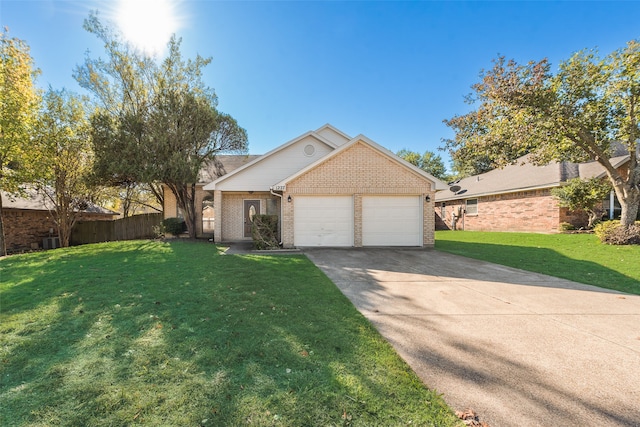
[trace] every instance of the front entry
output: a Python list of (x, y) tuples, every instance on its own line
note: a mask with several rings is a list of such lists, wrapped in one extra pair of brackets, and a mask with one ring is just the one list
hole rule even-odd
[(255, 215), (260, 213), (260, 200), (244, 200), (244, 237), (252, 237), (252, 228), (253, 220)]

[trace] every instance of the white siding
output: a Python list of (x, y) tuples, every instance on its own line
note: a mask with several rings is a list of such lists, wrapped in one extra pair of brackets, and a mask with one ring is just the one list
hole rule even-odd
[(420, 196), (365, 196), (362, 200), (362, 246), (422, 246), (422, 205)]
[[(275, 153), (261, 160), (250, 167), (239, 172), (216, 185), (216, 190), (229, 191), (269, 191), (270, 187), (323, 157), (334, 149), (310, 135)], [(313, 154), (308, 156), (309, 149), (305, 150), (309, 144), (313, 147)]]

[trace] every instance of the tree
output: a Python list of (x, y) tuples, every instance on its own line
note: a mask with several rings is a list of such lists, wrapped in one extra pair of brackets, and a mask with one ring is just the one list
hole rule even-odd
[[(622, 207), (621, 224), (626, 228), (636, 220), (640, 202), (640, 168), (638, 164), (638, 155), (640, 136), (640, 43), (635, 39), (622, 48), (600, 59), (595, 52), (583, 51), (576, 53), (568, 60), (561, 63), (557, 72), (553, 74), (547, 59), (522, 65), (499, 56), (491, 70), (481, 72), (481, 81), (473, 86), (475, 95), (469, 98), (470, 103), (479, 103), (477, 110), (444, 121), (457, 132), (454, 138), (444, 141), (454, 158), (461, 153), (488, 159), (496, 166), (503, 166), (525, 154), (531, 153), (534, 164), (545, 164), (552, 160), (577, 162), (596, 161), (604, 168)], [(610, 160), (615, 141), (622, 143), (629, 157), (627, 174), (616, 170)]]
[(427, 150), (422, 155), (417, 152), (412, 151), (403, 148), (395, 154), (401, 158), (439, 179), (446, 179), (446, 168), (442, 159), (441, 156)]
[(56, 91), (50, 88), (44, 96), (43, 108), (38, 121), (35, 136), (35, 145), (42, 156), (39, 164), (40, 176), (37, 180), (38, 188), (53, 215), (62, 247), (69, 246), (72, 229), (82, 211), (86, 209), (90, 194), (88, 179), (93, 158), (89, 135), (89, 123), (83, 100), (79, 97), (64, 90)]
[[(0, 103), (2, 110), (0, 114), (0, 190), (13, 194), (19, 190), (20, 185), (31, 180), (34, 170), (30, 166), (34, 164), (38, 153), (32, 149), (30, 142), (30, 136), (34, 122), (36, 118), (40, 99), (38, 91), (35, 86), (35, 80), (39, 72), (34, 66), (34, 61), (30, 54), (28, 45), (22, 40), (15, 38), (9, 38), (7, 28), (4, 32), (0, 32)], [(0, 256), (6, 255), (6, 249), (2, 213), (2, 196), (0, 192)]]
[(600, 218), (601, 220), (602, 210), (596, 207), (611, 193), (611, 186), (609, 182), (598, 178), (585, 179), (575, 178), (570, 180), (563, 186), (552, 189), (552, 195), (558, 199), (560, 206), (565, 207), (572, 211), (577, 211), (582, 210), (588, 214), (588, 228), (591, 229)]
[(85, 21), (85, 28), (104, 42), (108, 60), (94, 60), (88, 57), (83, 65), (76, 70), (75, 76), (81, 86), (92, 92), (100, 108), (92, 118), (92, 137), (96, 158), (95, 175), (113, 184), (147, 183), (155, 194), (161, 195), (160, 183), (171, 190), (184, 214), (190, 237), (196, 237), (195, 187), (200, 169), (220, 152), (247, 151), (247, 134), (231, 116), (221, 113), (216, 109), (217, 99), (213, 90), (204, 84), (201, 71), (210, 63), (210, 59), (197, 56), (192, 60), (183, 60), (180, 50), (180, 40), (173, 36), (169, 43), (167, 57), (161, 61), (148, 57), (121, 41), (120, 36), (101, 24), (95, 14)]

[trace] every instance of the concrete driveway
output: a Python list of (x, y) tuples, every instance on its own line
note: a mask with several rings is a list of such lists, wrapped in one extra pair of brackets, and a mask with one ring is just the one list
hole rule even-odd
[(325, 272), (362, 313), (368, 318), (429, 387), (443, 394), (447, 403), (457, 410), (472, 409), (491, 426), (640, 426), (640, 297), (624, 294), (427, 249), (308, 249), (303, 252)]

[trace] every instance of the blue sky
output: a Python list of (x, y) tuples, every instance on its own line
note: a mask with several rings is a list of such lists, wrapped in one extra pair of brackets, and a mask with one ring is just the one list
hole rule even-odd
[[(352, 136), (362, 133), (394, 152), (402, 148), (418, 151), (437, 151), (448, 162), (448, 155), (438, 151), (442, 139), (453, 136), (442, 120), (470, 110), (463, 100), (482, 69), (491, 67), (491, 62), (499, 53), (522, 62), (548, 57), (554, 66), (580, 49), (597, 47), (603, 55), (621, 47), (629, 40), (640, 37), (640, 2), (366, 2), (268, 2), (176, 0), (173, 13), (180, 18), (176, 33), (183, 39), (183, 53), (190, 58), (197, 54), (214, 59), (205, 72), (205, 82), (215, 89), (219, 99), (219, 109), (234, 116), (248, 132), (251, 154), (261, 154), (307, 131), (330, 123)], [(72, 76), (73, 69), (84, 60), (85, 51), (89, 50), (92, 57), (105, 56), (96, 37), (83, 30), (82, 25), (90, 10), (97, 10), (106, 19), (113, 18), (117, 1), (1, 0), (0, 5), (0, 25), (9, 27), (11, 36), (26, 40), (41, 74), (38, 84), (82, 92)]]

